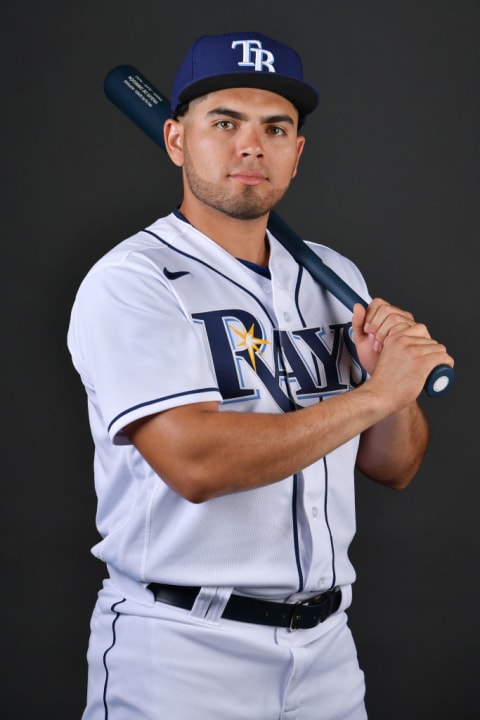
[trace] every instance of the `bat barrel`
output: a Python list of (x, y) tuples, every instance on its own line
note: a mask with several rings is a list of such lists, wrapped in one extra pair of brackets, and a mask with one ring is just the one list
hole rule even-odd
[(170, 102), (161, 92), (150, 83), (146, 79), (136, 68), (130, 65), (121, 65), (114, 68), (109, 72), (104, 81), (104, 91), (107, 97), (149, 137), (165, 151), (163, 132), (164, 121), (171, 116)]

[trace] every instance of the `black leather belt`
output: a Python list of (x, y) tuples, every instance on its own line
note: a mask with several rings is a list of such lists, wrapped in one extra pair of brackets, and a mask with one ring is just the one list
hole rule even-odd
[[(339, 608), (341, 600), (341, 592), (338, 588), (294, 603), (283, 603), (267, 601), (233, 594), (230, 597), (222, 614), (223, 618), (250, 623), (289, 628), (290, 630), (311, 628), (323, 622)], [(153, 593), (157, 601), (191, 610), (201, 587), (180, 586), (152, 583), (147, 586)]]

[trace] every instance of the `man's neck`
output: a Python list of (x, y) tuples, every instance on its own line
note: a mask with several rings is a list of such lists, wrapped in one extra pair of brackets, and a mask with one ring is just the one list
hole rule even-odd
[(269, 258), (269, 246), (266, 235), (268, 215), (252, 220), (242, 220), (230, 217), (224, 213), (209, 207), (194, 208), (184, 201), (178, 209), (190, 224), (219, 245), (235, 257), (262, 266), (267, 266)]

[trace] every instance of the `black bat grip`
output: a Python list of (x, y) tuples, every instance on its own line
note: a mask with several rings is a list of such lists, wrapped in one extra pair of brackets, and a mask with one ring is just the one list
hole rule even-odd
[[(107, 97), (151, 139), (165, 151), (163, 125), (171, 115), (170, 101), (132, 65), (121, 65), (112, 69), (107, 75), (104, 82), (104, 91)], [(268, 228), (300, 264), (306, 268), (315, 279), (349, 309), (353, 311), (353, 306), (357, 303), (367, 307), (365, 300), (361, 297), (317, 256), (311, 249), (275, 212), (270, 212)], [(442, 395), (448, 390), (454, 379), (454, 370), (446, 365), (440, 365), (429, 374), (425, 386), (425, 393), (431, 397)]]

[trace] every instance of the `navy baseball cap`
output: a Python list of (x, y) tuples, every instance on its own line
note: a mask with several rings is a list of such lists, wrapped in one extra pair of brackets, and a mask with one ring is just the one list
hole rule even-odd
[(217, 35), (206, 35), (198, 38), (188, 51), (179, 68), (175, 78), (171, 95), (171, 107), (174, 113), (180, 105), (210, 92), (236, 87), (250, 87), (272, 91), (285, 97), (297, 107), (301, 115), (311, 113), (317, 106), (319, 98), (317, 89), (303, 79), (303, 68), (300, 56), (290, 47), (262, 34), (253, 32), (236, 32)]

